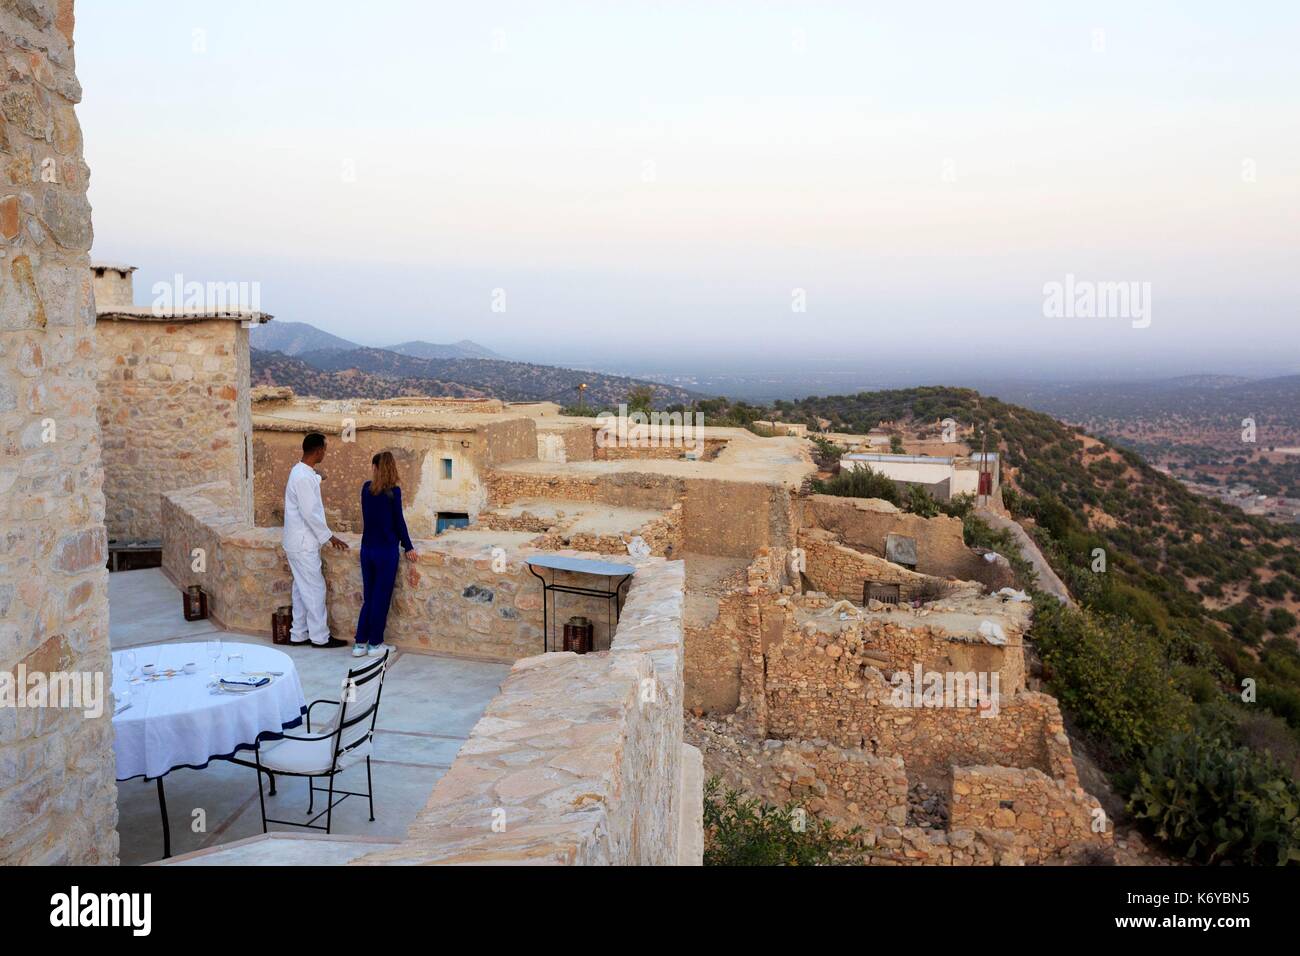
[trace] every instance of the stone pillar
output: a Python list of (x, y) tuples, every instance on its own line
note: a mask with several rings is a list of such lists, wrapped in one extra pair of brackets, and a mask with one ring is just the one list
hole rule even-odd
[[(88, 256), (92, 235), (80, 130), (74, 109), (82, 94), (73, 69), (73, 0), (8, 0), (0, 3), (0, 721), (0, 864), (53, 863), (116, 863), (118, 854), (109, 672), (106, 554), (100, 437), (96, 414), (95, 312)], [(70, 674), (74, 680), (102, 680), (101, 714), (93, 715), (93, 699), (81, 699), (81, 707), (14, 707), (16, 692), (32, 702), (30, 675)], [(30, 679), (15, 688), (13, 678), (26, 674)]]

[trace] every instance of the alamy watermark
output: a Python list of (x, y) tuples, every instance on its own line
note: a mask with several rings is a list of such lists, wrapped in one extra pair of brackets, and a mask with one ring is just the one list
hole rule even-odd
[(894, 672), (890, 680), (892, 687), (890, 702), (892, 706), (900, 708), (967, 708), (978, 709), (980, 718), (997, 717), (1000, 709), (1000, 674), (996, 672), (956, 672), (924, 671), (919, 661), (910, 673), (902, 670)]
[(1067, 273), (1063, 281), (1049, 281), (1043, 285), (1043, 315), (1048, 318), (1128, 319), (1134, 328), (1144, 329), (1150, 326), (1152, 299), (1150, 282), (1126, 281), (1112, 281), (1100, 282), (1077, 279), (1073, 273)]
[(104, 676), (102, 672), (55, 672), (47, 674), (39, 671), (28, 672), (26, 665), (20, 663), (14, 672), (0, 670), (0, 707), (15, 708), (52, 708), (81, 710), (87, 719), (99, 718), (104, 712)]
[(636, 411), (629, 413), (627, 404), (619, 404), (617, 415), (605, 410), (596, 416), (600, 426), (596, 438), (597, 448), (679, 448), (701, 454), (704, 449), (704, 415), (699, 412), (647, 412)]
[(160, 281), (153, 284), (151, 291), (154, 297), (150, 307), (155, 315), (164, 316), (179, 310), (203, 311), (208, 313), (236, 315), (247, 312), (260, 312), (260, 281), (208, 281), (186, 280), (182, 274), (176, 273), (171, 282)]

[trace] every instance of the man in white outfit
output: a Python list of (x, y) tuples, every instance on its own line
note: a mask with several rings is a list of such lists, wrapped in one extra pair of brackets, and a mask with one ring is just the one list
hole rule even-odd
[(348, 644), (329, 635), (326, 607), (326, 584), (322, 571), (320, 549), (327, 544), (337, 549), (348, 549), (348, 545), (331, 532), (327, 524), (320, 491), (321, 476), (314, 469), (325, 457), (326, 441), (322, 434), (310, 433), (303, 439), (303, 457), (291, 470), (285, 489), (284, 518), (282, 545), (293, 575), (292, 603), (294, 613), (289, 643), (300, 645), (310, 642), (316, 647), (342, 647)]

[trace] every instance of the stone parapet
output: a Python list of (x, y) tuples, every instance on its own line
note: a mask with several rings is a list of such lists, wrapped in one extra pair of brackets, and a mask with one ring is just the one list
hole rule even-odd
[(357, 864), (601, 864), (664, 865), (678, 862), (681, 827), (682, 721), (682, 668), (684, 568), (681, 562), (652, 562), (637, 570), (610, 652), (595, 655), (545, 654), (518, 661), (446, 774), (398, 847), (368, 855)]
[[(532, 536), (509, 532), (492, 533), (449, 533), (433, 539), (413, 539), (420, 561), (400, 565), (385, 639), (398, 647), (489, 659), (512, 661), (540, 652), (543, 646), (542, 584), (527, 569), (526, 558), (539, 550), (529, 544)], [(163, 494), (163, 570), (179, 588), (197, 584), (208, 591), (210, 614), (228, 629), (269, 634), (272, 613), (280, 606), (291, 604), (292, 576), (280, 544), (281, 528), (257, 528), (235, 517), (231, 509), (232, 492), (227, 484), (213, 483)], [(358, 556), (360, 535), (341, 534), (352, 547), (349, 551), (322, 550), (330, 631), (345, 640), (353, 638), (362, 600), (362, 584)], [(594, 624), (596, 648), (609, 646), (607, 605), (603, 599), (565, 596), (563, 615), (585, 614)], [(558, 621), (552, 620), (553, 638), (559, 633)]]

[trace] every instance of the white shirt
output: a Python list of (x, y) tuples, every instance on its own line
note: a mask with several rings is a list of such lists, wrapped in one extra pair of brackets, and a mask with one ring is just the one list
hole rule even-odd
[(300, 461), (292, 469), (285, 487), (284, 520), (282, 546), (286, 552), (305, 552), (318, 550), (328, 542), (333, 535), (327, 524), (320, 492), (320, 477), (312, 467)]

